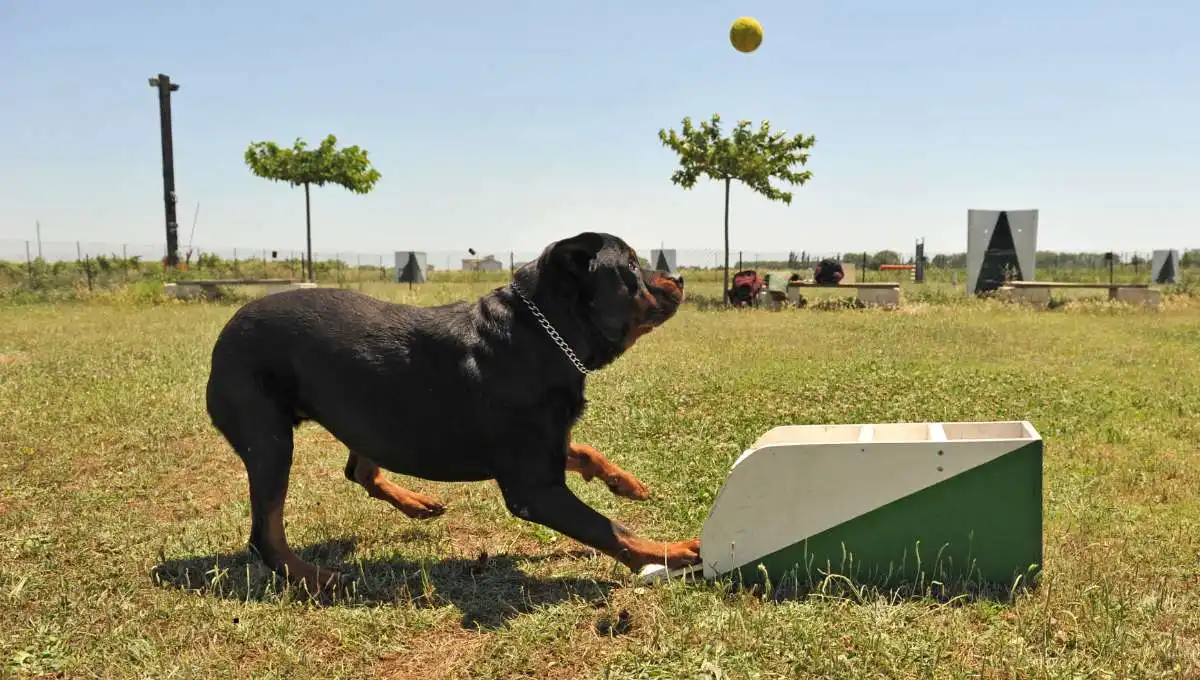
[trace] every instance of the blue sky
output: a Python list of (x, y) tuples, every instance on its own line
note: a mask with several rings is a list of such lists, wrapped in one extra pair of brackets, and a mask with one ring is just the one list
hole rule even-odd
[[(1012, 0), (1003, 3), (710, 1), (568, 3), (534, 0), (484, 3), (312, 2), (6, 0), (0, 3), (0, 119), (0, 239), (31, 239), (38, 219), (46, 240), (154, 244), (164, 242), (157, 103), (147, 78), (164, 71), (182, 85), (173, 100), (181, 238), (186, 246), (196, 204), (201, 206), (194, 242), (208, 247), (287, 248), (303, 246), (303, 191), (252, 177), (241, 158), (251, 140), (318, 140), (328, 133), (367, 149), (384, 178), (367, 197), (328, 187), (314, 194), (314, 249), (386, 253), (402, 249), (536, 250), (552, 240), (587, 229), (621, 234), (636, 247), (719, 248), (722, 194), (716, 182), (685, 192), (668, 182), (676, 159), (656, 141), (657, 129), (718, 112), (728, 121), (746, 118), (817, 136), (809, 165), (815, 177), (784, 207), (735, 188), (732, 200), (733, 248), (767, 251), (911, 250), (914, 239), (925, 236), (930, 252), (964, 251), (967, 208), (1041, 209), (1040, 249), (1143, 250), (1200, 246), (1200, 45), (1200, 3)], [(728, 25), (738, 15), (756, 16), (767, 33), (760, 51), (741, 55), (728, 44)]]

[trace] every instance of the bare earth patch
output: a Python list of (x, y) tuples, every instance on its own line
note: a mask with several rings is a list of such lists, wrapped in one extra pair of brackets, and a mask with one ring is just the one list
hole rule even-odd
[(470, 677), (462, 674), (479, 656), (486, 647), (487, 634), (464, 629), (458, 626), (449, 626), (422, 632), (403, 642), (403, 651), (382, 655), (374, 670), (375, 676), (385, 680), (425, 680), (429, 678), (451, 678)]

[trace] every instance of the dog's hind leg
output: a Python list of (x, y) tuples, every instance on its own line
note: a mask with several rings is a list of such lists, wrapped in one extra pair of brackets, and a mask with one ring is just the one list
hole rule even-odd
[(445, 508), (442, 503), (431, 497), (404, 488), (386, 479), (381, 469), (376, 463), (356, 452), (350, 451), (344, 473), (347, 478), (360, 484), (371, 497), (384, 500), (411, 518), (424, 519), (432, 518), (444, 514)]
[(649, 498), (649, 492), (643, 483), (634, 476), (610, 461), (601, 453), (591, 446), (570, 441), (568, 448), (566, 463), (566, 470), (580, 474), (583, 479), (589, 482), (594, 478), (600, 478), (614, 495), (635, 500), (645, 500)]
[(247, 470), (251, 511), (250, 546), (270, 568), (293, 583), (302, 583), (312, 592), (317, 592), (339, 580), (339, 574), (307, 563), (294, 553), (285, 537), (283, 514), (293, 456), (293, 418), (268, 395), (257, 381), (230, 377), (227, 372), (218, 379), (210, 378), (207, 401), (209, 413), (213, 423), (239, 455)]

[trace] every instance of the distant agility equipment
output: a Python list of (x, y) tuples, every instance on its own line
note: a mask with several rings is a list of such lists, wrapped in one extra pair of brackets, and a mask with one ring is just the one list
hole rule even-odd
[(395, 256), (395, 269), (396, 281), (402, 283), (424, 283), (426, 278), (426, 253), (413, 251), (396, 251)]
[(979, 294), (1000, 288), (1006, 281), (1032, 281), (1035, 277), (1038, 219), (1038, 210), (1008, 211), (984, 210), (968, 210), (967, 291), (973, 294)]
[(1180, 256), (1179, 250), (1175, 249), (1153, 250), (1151, 281), (1157, 284), (1175, 284), (1179, 282)]
[(651, 268), (660, 271), (666, 272), (670, 274), (675, 274), (677, 270), (677, 251), (674, 249), (652, 249), (650, 252), (650, 260)]

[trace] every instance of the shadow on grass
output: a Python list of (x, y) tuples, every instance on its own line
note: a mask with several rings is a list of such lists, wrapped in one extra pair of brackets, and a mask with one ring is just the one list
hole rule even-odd
[(615, 583), (565, 577), (537, 578), (520, 571), (519, 565), (564, 557), (561, 553), (547, 556), (483, 555), (476, 559), (453, 558), (418, 561), (400, 558), (353, 560), (357, 544), (351, 539), (328, 540), (296, 551), (301, 558), (324, 569), (334, 569), (347, 578), (344, 591), (312, 596), (304, 588), (291, 587), (265, 567), (259, 558), (248, 550), (220, 554), (161, 560), (151, 571), (151, 579), (161, 587), (247, 602), (301, 601), (320, 606), (366, 607), (392, 604), (417, 607), (455, 606), (463, 615), (463, 627), (485, 629), (502, 627), (510, 619), (551, 604), (577, 599), (596, 605), (604, 602)]

